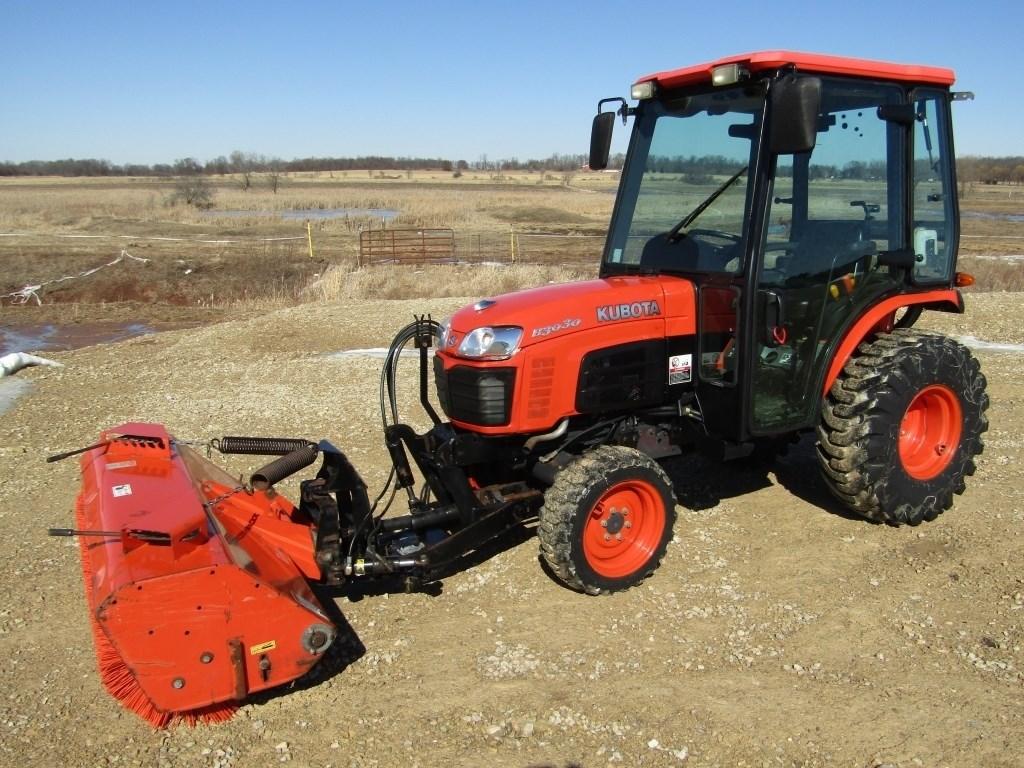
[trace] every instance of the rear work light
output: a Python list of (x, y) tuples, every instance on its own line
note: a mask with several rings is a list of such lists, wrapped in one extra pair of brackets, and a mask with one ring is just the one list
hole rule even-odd
[(712, 84), (715, 86), (723, 86), (735, 84), (748, 74), (747, 70), (738, 63), (723, 65), (713, 68), (711, 72), (712, 76)]

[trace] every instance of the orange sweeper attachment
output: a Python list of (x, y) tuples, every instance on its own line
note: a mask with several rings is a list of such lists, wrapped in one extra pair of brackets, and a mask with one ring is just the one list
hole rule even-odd
[[(244, 488), (187, 446), (176, 443), (162, 426), (128, 423), (102, 434), (101, 441), (81, 455), (82, 484), (76, 507), (77, 530), (50, 532), (78, 535), (87, 598), (100, 671), (107, 690), (127, 707), (159, 727), (175, 719), (217, 721), (230, 717), (237, 703), (252, 693), (293, 681), (314, 666), (334, 639), (335, 627), (322, 610), (305, 579), (319, 579), (321, 571), (312, 556), (313, 523), (269, 487), (272, 477), (262, 476), (262, 489)], [(299, 452), (307, 465), (317, 454), (316, 446), (298, 441), (265, 441), (260, 450)]]

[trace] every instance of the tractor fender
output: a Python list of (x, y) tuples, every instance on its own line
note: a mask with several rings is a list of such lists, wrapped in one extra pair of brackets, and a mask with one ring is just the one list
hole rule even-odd
[(900, 309), (913, 306), (955, 313), (963, 313), (964, 309), (963, 299), (960, 291), (953, 289), (943, 289), (911, 294), (901, 294), (882, 301), (872, 306), (858, 318), (845, 334), (835, 353), (824, 381), (823, 396), (827, 394), (843, 368), (859, 345), (877, 333), (891, 330), (895, 323), (895, 313)]

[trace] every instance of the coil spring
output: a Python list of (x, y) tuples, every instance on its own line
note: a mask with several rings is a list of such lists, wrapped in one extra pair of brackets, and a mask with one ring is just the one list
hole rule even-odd
[(316, 444), (304, 439), (233, 436), (227, 436), (211, 441), (211, 445), (222, 454), (275, 455), (283, 456), (298, 450), (314, 446)]
[(269, 487), (313, 463), (317, 458), (319, 451), (317, 446), (313, 444), (309, 444), (276, 459), (255, 472), (249, 481), (254, 488), (261, 489)]

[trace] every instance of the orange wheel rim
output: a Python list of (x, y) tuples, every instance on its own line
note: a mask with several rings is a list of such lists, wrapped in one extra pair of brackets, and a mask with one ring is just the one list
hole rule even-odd
[(599, 499), (589, 514), (583, 528), (583, 551), (587, 564), (597, 575), (608, 578), (621, 578), (631, 575), (643, 567), (655, 553), (663, 536), (666, 523), (666, 512), (663, 499), (655, 486), (643, 480), (628, 480), (613, 485)]
[(948, 466), (956, 452), (960, 439), (962, 427), (962, 411), (958, 396), (949, 388), (942, 385), (931, 385), (918, 392), (909, 405), (901, 421), (898, 442), (898, 451), (903, 468), (910, 477), (920, 480), (929, 480), (939, 475)]

